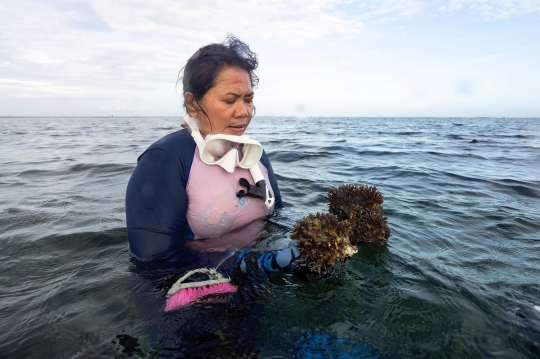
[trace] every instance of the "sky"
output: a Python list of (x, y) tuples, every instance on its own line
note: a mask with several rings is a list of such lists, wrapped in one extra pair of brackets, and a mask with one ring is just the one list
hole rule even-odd
[(194, 52), (205, 44), (222, 42), (230, 32), (246, 43), (258, 54), (260, 83), (255, 89), (257, 116), (373, 117), (540, 117), (540, 0), (438, 0), (426, 1), (404, 0), (225, 0), (217, 1), (151, 0), (0, 0), (0, 116), (179, 116), (183, 114), (181, 84), (176, 86), (179, 71)]

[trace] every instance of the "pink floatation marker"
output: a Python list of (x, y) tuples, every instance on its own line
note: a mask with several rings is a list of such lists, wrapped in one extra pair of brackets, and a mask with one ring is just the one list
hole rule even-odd
[[(237, 291), (237, 287), (230, 283), (230, 278), (225, 278), (213, 268), (202, 268), (190, 271), (178, 280), (171, 288), (167, 294), (167, 298), (164, 309), (166, 311), (170, 311), (178, 309), (179, 307), (187, 305), (211, 294), (228, 293), (233, 293)], [(196, 273), (208, 274), (211, 279), (204, 281), (183, 283), (185, 279)]]

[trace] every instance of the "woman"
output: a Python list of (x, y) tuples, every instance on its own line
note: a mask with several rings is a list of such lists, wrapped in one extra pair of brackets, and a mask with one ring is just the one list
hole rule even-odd
[(148, 260), (175, 252), (182, 247), (183, 239), (196, 239), (218, 237), (260, 218), (272, 214), (275, 208), (282, 207), (280, 192), (270, 161), (258, 143), (244, 135), (255, 111), (253, 87), (259, 82), (254, 72), (258, 65), (256, 56), (247, 45), (230, 35), (223, 44), (213, 44), (200, 48), (188, 61), (183, 72), (183, 86), (186, 128), (168, 135), (151, 145), (140, 157), (128, 185), (126, 195), (126, 213), (130, 253), (139, 260)]

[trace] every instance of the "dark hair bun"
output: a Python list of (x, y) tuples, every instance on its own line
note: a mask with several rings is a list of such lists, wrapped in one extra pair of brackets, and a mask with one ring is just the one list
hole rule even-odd
[(230, 33), (222, 44), (210, 44), (203, 47), (196, 51), (187, 62), (185, 66), (180, 72), (179, 79), (182, 78), (183, 88), (183, 93), (190, 92), (194, 97), (198, 102), (214, 85), (217, 77), (224, 68), (235, 67), (245, 70), (249, 74), (252, 87), (258, 85), (259, 79), (254, 72), (258, 65), (257, 55), (251, 51), (248, 45), (238, 39)]

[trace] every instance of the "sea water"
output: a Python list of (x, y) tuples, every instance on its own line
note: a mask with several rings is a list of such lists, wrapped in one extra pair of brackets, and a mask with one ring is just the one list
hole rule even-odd
[(324, 196), (328, 188), (344, 183), (376, 185), (385, 197), (384, 208), (392, 234), (387, 247), (361, 246), (358, 253), (329, 278), (313, 284), (282, 275), (260, 275), (244, 278), (237, 294), (215, 298), (168, 314), (162, 310), (167, 290), (184, 271), (183, 264), (139, 266), (128, 253), (124, 203), (125, 189), (138, 157), (152, 142), (178, 129), (180, 118), (0, 118), (0, 358), (172, 357), (236, 358), (241, 357), (282, 358), (301, 357), (472, 358), (484, 357), (531, 358), (540, 356), (540, 301), (540, 119), (484, 118), (298, 118), (254, 117), (247, 134), (261, 142), (272, 161), (286, 209), (265, 224), (265, 232), (257, 243), (285, 240), (295, 221), (310, 213), (328, 211)]

